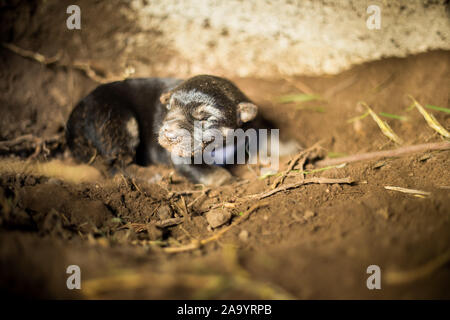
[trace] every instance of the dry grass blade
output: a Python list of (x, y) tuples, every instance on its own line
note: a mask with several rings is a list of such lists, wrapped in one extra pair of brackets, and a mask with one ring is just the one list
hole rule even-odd
[(419, 111), (425, 119), (427, 123), (430, 127), (441, 135), (447, 138), (450, 138), (450, 134), (436, 119), (433, 115), (428, 113), (425, 109), (415, 98), (410, 95), (407, 96), (413, 101), (414, 105)]
[(397, 271), (389, 270), (386, 272), (385, 279), (388, 284), (394, 285), (398, 285), (408, 283), (424, 278), (428, 276), (444, 265), (450, 261), (450, 251), (447, 252), (439, 256), (433, 260), (418, 268), (406, 271)]
[(431, 195), (431, 192), (424, 191), (420, 190), (404, 188), (400, 187), (392, 186), (385, 186), (384, 188), (388, 190), (396, 191), (400, 192), (405, 193), (416, 195), (420, 195), (427, 196)]
[(373, 120), (375, 121), (381, 130), (383, 134), (391, 140), (398, 144), (402, 144), (403, 143), (402, 139), (398, 137), (389, 125), (384, 121), (364, 102), (360, 102), (360, 104), (366, 107)]

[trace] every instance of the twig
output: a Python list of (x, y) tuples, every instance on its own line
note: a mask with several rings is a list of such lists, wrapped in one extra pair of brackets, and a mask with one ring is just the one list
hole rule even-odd
[(11, 43), (2, 43), (2, 46), (6, 48), (20, 56), (34, 60), (42, 64), (47, 65), (53, 64), (60, 60), (61, 56), (60, 52), (56, 55), (55, 56), (50, 58), (46, 57), (39, 53), (23, 49)]
[(175, 198), (175, 197), (179, 197), (187, 195), (191, 195), (195, 193), (202, 192), (204, 191), (202, 190), (184, 190), (186, 191), (174, 192), (169, 192), (168, 195), (168, 199)]
[(9, 151), (10, 148), (20, 144), (24, 142), (28, 142), (32, 141), (33, 142), (35, 141), (35, 137), (33, 135), (29, 134), (21, 136), (20, 136), (10, 140), (0, 141), (0, 149), (2, 149), (8, 151)]
[(234, 208), (240, 203), (228, 202), (222, 202), (212, 206), (209, 210), (215, 209), (218, 208)]
[(149, 226), (154, 225), (157, 227), (161, 228), (165, 228), (177, 225), (183, 222), (185, 220), (182, 218), (169, 218), (163, 220), (146, 224), (147, 223), (128, 223), (120, 227), (119, 226), (119, 230), (124, 229), (128, 229), (132, 228), (134, 231), (138, 233), (147, 230)]
[(59, 53), (53, 57), (49, 58), (39, 53), (24, 49), (21, 48), (11, 43), (2, 43), (2, 46), (6, 48), (20, 56), (36, 61), (44, 65), (49, 65), (53, 64), (58, 67), (70, 68), (82, 71), (85, 75), (96, 82), (101, 83), (105, 83), (124, 79), (133, 73), (134, 73), (134, 69), (127, 69), (119, 76), (104, 77), (98, 74), (92, 67), (89, 63), (81, 61), (75, 60), (69, 64), (61, 61), (61, 54)]
[[(299, 164), (300, 171), (303, 172), (303, 168), (305, 163), (308, 159), (311, 159), (312, 155), (313, 154), (322, 148), (318, 145), (323, 141), (320, 141), (316, 143), (313, 146), (302, 151), (291, 161), (289, 166), (287, 170), (283, 171), (281, 176), (277, 178), (276, 178), (271, 187), (274, 189), (284, 182), (285, 179), (294, 168), (298, 162)], [(301, 174), (302, 178), (304, 178), (304, 174), (302, 172)]]
[(232, 224), (228, 226), (223, 228), (212, 236), (201, 240), (193, 240), (188, 244), (184, 246), (163, 248), (166, 253), (177, 253), (195, 250), (208, 243), (218, 240), (221, 236), (232, 228), (238, 225), (249, 218), (250, 214), (260, 208), (269, 205), (266, 203), (257, 203), (251, 207), (235, 220)]
[(191, 215), (190, 217), (186, 204), (186, 203), (183, 196), (180, 196), (180, 199), (173, 203), (174, 208), (175, 208), (178, 215), (182, 216), (185, 218), (190, 220), (191, 219)]
[(290, 162), (289, 168), (288, 166), (287, 170), (283, 171), (281, 176), (277, 177), (274, 181), (271, 187), (273, 189), (274, 189), (284, 182), (284, 180), (287, 176), (294, 168), (296, 164), (300, 161), (300, 167), (302, 171), (303, 169), (304, 163), (305, 163), (308, 156), (307, 151), (304, 151), (300, 153)]
[(207, 194), (210, 190), (210, 188), (204, 188), (202, 191), (201, 195), (200, 195), (187, 205), (187, 208), (191, 208), (194, 204), (202, 198), (206, 196), (207, 196)]
[[(0, 150), (10, 152), (17, 152), (23, 150), (34, 149), (33, 153), (28, 159), (30, 160), (35, 158), (43, 151), (48, 155), (50, 152), (49, 148), (47, 148), (46, 144), (53, 143), (57, 142), (62, 140), (62, 134), (57, 134), (53, 136), (46, 138), (37, 137), (31, 134), (25, 134), (27, 135), (20, 136), (10, 140), (0, 141)], [(28, 143), (28, 145), (21, 148), (15, 148), (24, 143)]]
[(450, 142), (440, 142), (438, 143), (431, 143), (416, 145), (402, 147), (392, 150), (365, 153), (344, 157), (332, 159), (327, 159), (318, 161), (314, 164), (319, 167), (323, 167), (333, 165), (363, 161), (372, 160), (389, 157), (397, 157), (413, 153), (429, 151), (438, 150), (450, 150)]
[(10, 140), (8, 140), (0, 141), (0, 149), (2, 149), (6, 151), (8, 151), (12, 148), (23, 143), (27, 142), (31, 143), (34, 147), (39, 144), (46, 143), (51, 143), (59, 140), (62, 136), (63, 135), (59, 134), (46, 138), (43, 138), (37, 137), (31, 134), (27, 134), (15, 138)]
[(183, 246), (177, 247), (167, 247), (163, 248), (163, 251), (167, 253), (178, 253), (190, 251), (195, 250), (200, 248), (201, 246), (200, 242), (197, 240), (190, 240), (192, 241), (188, 244)]
[(303, 185), (315, 183), (320, 184), (349, 184), (354, 183), (352, 179), (348, 177), (340, 179), (323, 178), (317, 177), (305, 179), (298, 182), (282, 186), (272, 190), (265, 192), (257, 194), (247, 196), (244, 198), (261, 200), (279, 192), (284, 191), (291, 189), (297, 188)]
[(185, 220), (182, 218), (167, 218), (169, 219), (162, 220), (155, 223), (156, 226), (160, 228), (164, 228), (172, 226), (177, 225), (183, 222)]

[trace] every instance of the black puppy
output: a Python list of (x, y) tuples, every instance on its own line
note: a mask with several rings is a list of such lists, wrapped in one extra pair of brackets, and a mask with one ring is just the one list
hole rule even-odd
[(176, 170), (194, 182), (209, 185), (221, 185), (230, 179), (231, 175), (223, 167), (207, 164), (186, 164), (172, 161), (174, 155), (183, 158), (193, 158), (211, 143), (217, 143), (217, 134), (209, 139), (199, 138), (193, 123), (200, 124), (202, 130), (219, 132), (224, 142), (230, 130), (245, 127), (256, 117), (258, 109), (233, 83), (226, 79), (207, 75), (201, 75), (185, 80), (153, 78), (131, 79), (101, 85), (79, 102), (70, 115), (66, 128), (67, 143), (74, 157), (80, 161), (99, 164), (108, 168), (123, 167), (133, 161), (144, 166), (153, 163), (173, 164)]

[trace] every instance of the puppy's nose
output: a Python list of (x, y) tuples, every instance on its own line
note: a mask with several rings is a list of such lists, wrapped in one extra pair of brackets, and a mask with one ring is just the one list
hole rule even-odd
[(164, 134), (166, 138), (172, 141), (177, 140), (177, 136), (176, 133), (169, 131), (165, 131)]

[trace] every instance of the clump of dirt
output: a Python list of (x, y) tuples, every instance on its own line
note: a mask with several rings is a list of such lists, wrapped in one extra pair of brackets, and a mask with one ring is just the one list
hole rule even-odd
[[(0, 141), (9, 141), (0, 148), (0, 286), (2, 295), (53, 298), (358, 298), (450, 298), (448, 288), (450, 273), (448, 266), (450, 248), (449, 151), (430, 151), (318, 169), (313, 159), (293, 167), (297, 171), (285, 176), (279, 187), (297, 185), (263, 197), (252, 196), (270, 191), (279, 175), (261, 177), (261, 165), (242, 165), (231, 169), (236, 181), (216, 189), (193, 185), (168, 166), (128, 167), (129, 174), (106, 178), (93, 168), (74, 164), (61, 135), (68, 114), (76, 101), (98, 85), (82, 71), (43, 65), (1, 47), (0, 52), (0, 79), (2, 114), (0, 121)], [(449, 108), (450, 52), (435, 51), (402, 59), (387, 59), (362, 65), (334, 77), (300, 77), (292, 79), (232, 79), (259, 106), (264, 116), (274, 122), (283, 138), (295, 139), (303, 148), (321, 145), (327, 158), (398, 148), (383, 135), (375, 122), (369, 117), (348, 121), (367, 112), (357, 102), (364, 101), (376, 112), (397, 115), (402, 119), (383, 117), (407, 145), (442, 142), (442, 138), (430, 128), (417, 110), (409, 109), (408, 93), (424, 104)], [(79, 265), (82, 271), (82, 290), (68, 290), (66, 269), (69, 265)], [(371, 264), (381, 267), (381, 290), (369, 290), (366, 285), (367, 269)], [(321, 96), (308, 102), (281, 104), (278, 97), (303, 91)], [(450, 120), (448, 113), (427, 108), (448, 131)], [(320, 182), (348, 178), (354, 183), (301, 184), (302, 179), (318, 178)], [(425, 195), (386, 190), (385, 185), (426, 191)], [(281, 171), (288, 169), (290, 157), (280, 159)], [(18, 36), (19, 30), (12, 30), (13, 41)], [(303, 167), (308, 173), (303, 178), (299, 172)], [(26, 135), (23, 141), (10, 141)]]

